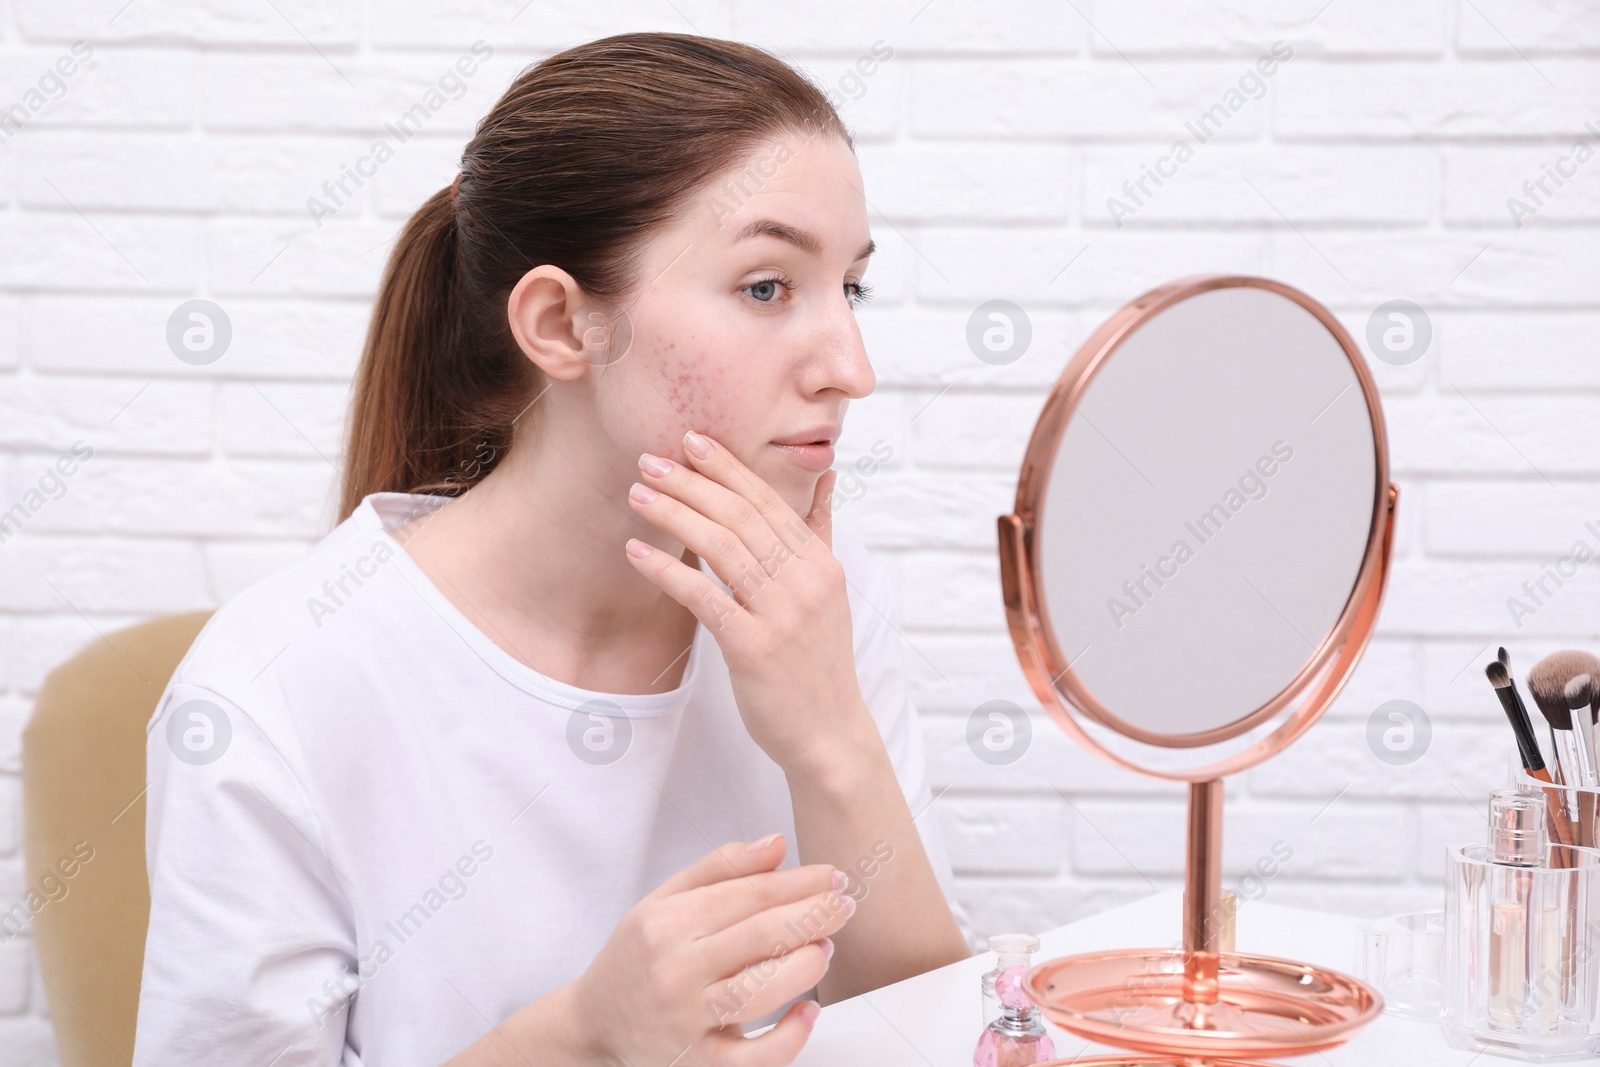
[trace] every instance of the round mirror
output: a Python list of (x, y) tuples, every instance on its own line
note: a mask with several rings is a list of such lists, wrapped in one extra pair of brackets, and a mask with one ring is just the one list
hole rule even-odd
[[(1265, 278), (1218, 276), (1178, 281), (1146, 294), (1111, 317), (1080, 349), (1052, 392), (1027, 451), (1014, 515), (1001, 517), (1002, 570), (1010, 622), (1023, 664), (1047, 709), (1059, 718), (1077, 713), (1116, 735), (1166, 749), (1217, 745), (1271, 721), (1321, 677), (1325, 683), (1281, 729), (1226, 765), (1230, 772), (1270, 754), (1304, 729), (1335, 694), (1368, 638), (1385, 574), (1395, 493), (1388, 480), (1385, 434), (1376, 391), (1355, 343), (1328, 310), (1304, 294)], [(1075, 720), (1068, 729), (1101, 750)]]

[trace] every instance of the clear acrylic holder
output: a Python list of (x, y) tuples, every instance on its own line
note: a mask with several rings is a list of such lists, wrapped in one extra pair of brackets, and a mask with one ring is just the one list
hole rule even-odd
[(1383, 997), (1385, 1014), (1434, 1022), (1441, 1021), (1443, 1010), (1443, 949), (1445, 928), (1445, 914), (1443, 908), (1370, 920), (1362, 929), (1362, 978), (1379, 990)]
[(1446, 897), (1444, 951), (1444, 1030), (1452, 1047), (1487, 1051), (1532, 1062), (1546, 1062), (1600, 1054), (1600, 850), (1558, 844), (1547, 845), (1542, 866), (1522, 867), (1492, 862), (1488, 844), (1456, 845), (1446, 849)]
[(1534, 778), (1514, 762), (1511, 767), (1511, 779), (1514, 786), (1528, 792), (1540, 792), (1545, 796), (1550, 816), (1547, 826), (1549, 842), (1585, 848), (1600, 848), (1600, 787), (1584, 787), (1555, 784)]

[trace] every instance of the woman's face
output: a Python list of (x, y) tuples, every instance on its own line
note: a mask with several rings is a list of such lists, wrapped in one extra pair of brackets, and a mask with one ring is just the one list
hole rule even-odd
[(616, 327), (626, 351), (594, 374), (595, 400), (603, 430), (629, 459), (646, 451), (685, 463), (682, 435), (691, 428), (719, 441), (773, 487), (802, 518), (809, 510), (817, 480), (832, 461), (827, 448), (797, 456), (776, 442), (838, 438), (849, 399), (868, 395), (876, 385), (853, 313), (871, 250), (860, 171), (849, 147), (835, 135), (780, 134), (705, 187), (674, 224), (660, 232), (645, 250), (640, 286)]

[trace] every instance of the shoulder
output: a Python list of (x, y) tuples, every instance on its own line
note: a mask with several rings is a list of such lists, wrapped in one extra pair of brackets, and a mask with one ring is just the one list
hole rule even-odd
[(402, 549), (384, 533), (376, 516), (368, 509), (348, 517), (314, 545), (300, 561), (264, 577), (224, 602), (205, 624), (177, 667), (170, 684), (201, 687), (246, 707), (272, 688), (254, 684), (285, 650), (314, 636), (318, 646), (333, 645), (331, 630), (322, 628), (326, 615), (344, 603), (338, 588), (351, 589), (350, 575), (358, 576)]

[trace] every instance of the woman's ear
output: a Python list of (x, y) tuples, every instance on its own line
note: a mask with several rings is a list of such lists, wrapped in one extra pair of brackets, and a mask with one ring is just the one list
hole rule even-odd
[(609, 363), (608, 344), (611, 335), (603, 310), (565, 270), (545, 263), (526, 272), (509, 294), (507, 311), (511, 333), (520, 350), (553, 380), (575, 380), (591, 369)]

